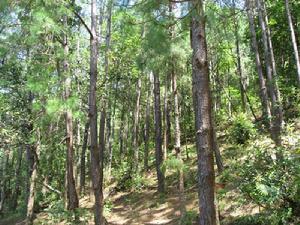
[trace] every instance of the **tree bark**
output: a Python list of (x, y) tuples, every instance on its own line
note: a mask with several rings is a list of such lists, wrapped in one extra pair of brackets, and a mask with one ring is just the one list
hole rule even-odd
[[(67, 210), (73, 210), (79, 207), (79, 203), (78, 197), (77, 195), (75, 182), (74, 175), (74, 169), (73, 165), (74, 161), (73, 135), (73, 120), (72, 111), (67, 108), (65, 112), (66, 132), (66, 161), (67, 191), (66, 189), (67, 195)], [(63, 64), (64, 88), (65, 86), (64, 95), (64, 100), (67, 102), (71, 96), (71, 78), (69, 72), (69, 64), (67, 59), (69, 52), (68, 39), (66, 35), (64, 35), (63, 40), (64, 57)], [(64, 21), (64, 25), (67, 29), (67, 18), (65, 15), (63, 19)]]
[(18, 198), (20, 194), (20, 193), (21, 173), (22, 158), (23, 152), (23, 146), (20, 146), (18, 149), (17, 160), (15, 172), (15, 178), (16, 180), (14, 193), (13, 195), (11, 208), (15, 210), (17, 209), (18, 205)]
[(262, 32), (262, 39), (264, 48), (264, 52), (266, 67), (266, 73), (267, 75), (269, 96), (271, 100), (271, 113), (272, 117), (271, 122), (271, 136), (277, 146), (281, 146), (281, 138), (282, 116), (282, 112), (280, 98), (279, 100), (280, 95), (276, 79), (273, 73), (273, 67), (276, 68), (272, 64), (272, 52), (271, 54), (272, 47), (272, 43), (270, 38), (268, 38), (267, 25), (265, 22), (265, 18), (264, 14), (261, 0), (256, 0), (260, 24)]
[(263, 118), (268, 129), (270, 128), (270, 123), (271, 113), (268, 99), (268, 95), (262, 68), (258, 47), (256, 35), (255, 26), (252, 7), (251, 0), (246, 0), (246, 6), (247, 14), (249, 22), (249, 26), (251, 34), (251, 38), (252, 46), (254, 52), (257, 71), (258, 72), (260, 91), (260, 95), (262, 107), (262, 112)]
[(88, 120), (85, 125), (83, 141), (83, 143), (80, 160), (80, 186), (79, 191), (80, 189), (80, 194), (84, 192), (85, 190), (85, 185), (86, 167), (86, 163), (85, 165), (86, 157), (86, 152), (88, 141), (88, 136), (90, 123)]
[(138, 137), (138, 131), (140, 108), (141, 89), (141, 77), (138, 78), (137, 87), (137, 97), (134, 115), (133, 134), (133, 140), (134, 158), (134, 162), (133, 160), (134, 168), (134, 172), (137, 172), (138, 170), (138, 166), (139, 156)]
[(213, 133), (212, 110), (210, 86), (207, 53), (207, 49), (205, 29), (205, 17), (203, 7), (203, 1), (192, 0), (192, 6), (194, 9), (191, 24), (191, 44), (193, 51), (192, 63), (193, 75), (193, 96), (195, 116), (196, 144), (198, 159), (198, 185), (199, 207), (199, 225), (216, 225), (216, 209), (214, 199), (215, 201), (215, 177), (214, 170), (213, 147)]
[(289, 4), (289, 0), (285, 0), (286, 16), (287, 14), (288, 24), (289, 26), (292, 43), (296, 65), (297, 72), (297, 76), (299, 84), (300, 86), (300, 65), (299, 52), (298, 50), (296, 38), (295, 31), (294, 27), (290, 10)]
[(97, 132), (97, 114), (96, 93), (97, 75), (98, 71), (97, 67), (98, 51), (98, 40), (96, 31), (97, 29), (96, 11), (97, 9), (96, 4), (96, 0), (91, 0), (91, 21), (90, 52), (90, 79), (89, 102), (89, 117), (90, 125), (91, 147), (91, 169), (92, 185), (95, 198), (94, 211), (94, 221), (95, 225), (104, 225), (103, 210), (103, 190), (102, 192), (103, 184), (103, 163), (101, 160), (103, 152), (100, 152), (98, 147)]
[(171, 134), (170, 109), (170, 103), (168, 94), (169, 90), (169, 76), (167, 76), (165, 80), (164, 99), (164, 120), (164, 134), (163, 155), (164, 160), (168, 159), (167, 158), (167, 151), (169, 147), (170, 144)]
[(145, 113), (145, 121), (144, 138), (145, 147), (144, 152), (144, 171), (146, 171), (147, 172), (149, 168), (149, 160), (148, 162), (149, 154), (149, 143), (150, 125), (150, 103), (151, 91), (151, 87), (149, 87), (147, 94), (146, 112)]
[(33, 224), (33, 220), (35, 201), (36, 189), (37, 173), (37, 169), (38, 159), (40, 144), (40, 135), (38, 130), (37, 134), (38, 138), (38, 141), (36, 145), (28, 145), (27, 148), (27, 156), (29, 168), (29, 194), (27, 204), (26, 224), (26, 225), (30, 225)]
[(215, 124), (213, 124), (213, 147), (215, 159), (217, 166), (218, 172), (221, 173), (224, 169), (224, 167), (221, 154), (220, 151), (217, 139), (217, 136), (215, 128)]
[(3, 212), (5, 199), (6, 199), (6, 189), (7, 183), (6, 185), (7, 179), (8, 168), (9, 154), (7, 153), (6, 152), (3, 156), (1, 165), (2, 167), (2, 178), (0, 184), (1, 184), (0, 191), (0, 215)]
[(181, 217), (182, 219), (185, 215), (186, 211), (185, 203), (184, 186), (184, 180), (183, 165), (184, 163), (182, 159), (181, 146), (181, 140), (180, 119), (180, 112), (178, 96), (177, 81), (177, 77), (173, 67), (172, 70), (172, 83), (173, 87), (174, 103), (174, 121), (175, 127), (174, 125), (175, 131), (175, 146), (176, 156), (178, 160), (182, 163), (182, 167), (180, 167), (178, 171), (179, 175), (178, 179), (179, 183), (179, 197), (180, 207)]
[(236, 17), (236, 13), (235, 9), (236, 5), (235, 4), (235, 0), (233, 0), (233, 12), (234, 18), (233, 16), (234, 22), (234, 32), (235, 36), (236, 54), (237, 58), (236, 63), (237, 74), (239, 75), (240, 88), (241, 98), (242, 108), (243, 112), (246, 112), (246, 102), (247, 102), (246, 98), (244, 80), (242, 70), (240, 52), (240, 42), (238, 33), (239, 29), (239, 23)]
[(122, 158), (124, 150), (124, 136), (125, 130), (124, 132), (125, 122), (126, 124), (125, 119), (125, 107), (124, 104), (121, 112), (121, 123), (119, 131), (119, 142), (120, 146), (119, 144), (120, 159), (122, 160)]
[(161, 167), (163, 163), (162, 141), (162, 122), (161, 117), (160, 96), (160, 84), (159, 75), (156, 71), (154, 74), (153, 72), (154, 80), (154, 98), (155, 118), (155, 158), (156, 168), (158, 183), (158, 192), (160, 193), (164, 193), (165, 189), (165, 177)]

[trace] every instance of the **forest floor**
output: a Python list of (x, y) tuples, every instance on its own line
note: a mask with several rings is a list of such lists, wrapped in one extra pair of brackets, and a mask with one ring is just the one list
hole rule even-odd
[[(167, 190), (165, 195), (158, 195), (156, 189), (156, 175), (155, 170), (153, 167), (149, 173), (145, 174), (142, 185), (138, 188), (127, 191), (112, 191), (106, 199), (104, 214), (106, 219), (110, 225), (174, 225), (178, 224), (180, 216), (179, 207), (179, 200), (177, 184), (177, 173), (171, 170), (167, 170), (166, 183)], [(233, 177), (238, 176), (234, 170), (235, 166), (243, 162), (245, 151), (252, 151), (251, 147), (258, 145), (265, 148), (272, 148), (273, 144), (271, 140), (263, 135), (250, 141), (249, 147), (241, 146), (237, 147), (228, 143), (225, 136), (223, 141), (221, 133), (220, 144), (220, 149), (223, 156), (225, 166), (232, 169), (226, 169), (221, 176), (217, 174), (216, 179), (218, 202), (218, 208), (220, 212), (221, 225), (229, 225), (243, 217), (260, 213), (261, 211), (260, 207), (254, 204), (250, 200), (243, 197), (239, 189), (239, 184), (229, 180), (223, 177), (229, 176)], [(196, 151), (193, 145), (183, 146), (186, 169), (185, 174), (185, 192), (187, 213), (186, 224), (193, 224), (198, 213), (198, 208), (196, 178)], [(63, 203), (61, 202), (37, 214), (34, 224), (55, 224), (62, 225), (71, 224), (68, 220), (68, 216), (64, 210)], [(80, 198), (80, 216), (81, 224), (93, 224), (93, 201), (89, 194)], [(300, 125), (298, 130), (293, 128), (293, 131), (283, 136), (283, 145), (289, 149), (293, 149), (300, 145)], [(0, 225), (25, 224), (21, 217), (16, 215), (0, 221)], [(110, 189), (111, 191), (117, 184), (111, 184)], [(189, 159), (186, 158), (186, 151), (188, 151)], [(108, 195), (109, 191), (105, 189), (105, 195)]]

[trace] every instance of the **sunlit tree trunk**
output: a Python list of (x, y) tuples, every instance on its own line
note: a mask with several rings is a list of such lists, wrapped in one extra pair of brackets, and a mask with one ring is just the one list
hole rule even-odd
[(141, 77), (139, 77), (137, 82), (136, 93), (136, 102), (134, 114), (133, 134), (133, 141), (134, 159), (133, 163), (134, 165), (134, 171), (136, 172), (138, 171), (138, 167), (139, 155), (138, 136), (139, 125), (140, 107), (141, 89)]
[(249, 23), (249, 25), (251, 36), (252, 47), (254, 52), (257, 71), (258, 72), (260, 91), (260, 95), (262, 107), (263, 117), (268, 128), (270, 128), (270, 123), (271, 113), (268, 99), (268, 95), (262, 68), (258, 47), (256, 35), (254, 19), (253, 14), (252, 0), (246, 0), (246, 7)]
[(267, 29), (267, 25), (265, 22), (265, 18), (264, 14), (261, 0), (256, 0), (260, 24), (262, 32), (262, 39), (264, 48), (264, 52), (266, 68), (267, 79), (268, 81), (267, 85), (272, 108), (271, 112), (272, 116), (271, 123), (271, 134), (272, 138), (276, 144), (276, 145), (281, 146), (281, 136), (282, 118), (282, 114), (281, 103), (279, 98), (280, 96), (277, 84), (276, 78), (273, 73), (274, 73), (272, 63), (272, 55), (271, 51), (272, 43), (270, 38), (268, 38)]
[(38, 130), (37, 132), (37, 136), (38, 142), (34, 145), (28, 145), (27, 150), (27, 156), (29, 168), (29, 194), (27, 202), (27, 204), (26, 225), (30, 225), (33, 224), (33, 220), (35, 201), (36, 191), (37, 171), (38, 158), (39, 154), (40, 142), (40, 135)]
[(236, 63), (237, 73), (239, 76), (240, 88), (241, 98), (242, 108), (243, 112), (246, 112), (246, 102), (247, 102), (246, 98), (244, 80), (242, 70), (241, 62), (240, 45), (239, 32), (238, 34), (239, 28), (239, 23), (236, 14), (235, 6), (236, 8), (235, 0), (233, 0), (233, 8), (234, 32), (235, 36), (236, 54), (237, 58)]
[(295, 60), (296, 62), (297, 76), (299, 84), (300, 86), (300, 64), (299, 53), (297, 45), (296, 37), (294, 28), (291, 14), (289, 4), (289, 0), (285, 0), (286, 16), (287, 14), (288, 24), (290, 29), (290, 33), (293, 47)]

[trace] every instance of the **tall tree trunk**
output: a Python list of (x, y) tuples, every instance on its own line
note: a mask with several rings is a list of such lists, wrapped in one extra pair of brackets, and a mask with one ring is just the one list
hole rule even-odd
[(182, 166), (178, 169), (179, 175), (179, 180), (178, 178), (179, 184), (179, 197), (180, 207), (181, 217), (182, 219), (185, 215), (186, 211), (185, 203), (184, 188), (184, 180), (183, 165), (184, 163), (182, 159), (181, 146), (181, 140), (180, 119), (180, 111), (178, 98), (177, 79), (176, 73), (175, 72), (173, 67), (172, 70), (172, 83), (173, 87), (174, 103), (174, 121), (175, 127), (174, 125), (175, 131), (175, 147), (176, 155), (177, 159), (181, 162)]
[(119, 142), (120, 146), (119, 144), (120, 159), (122, 160), (122, 158), (124, 150), (124, 136), (125, 130), (124, 132), (125, 122), (126, 124), (125, 119), (125, 106), (123, 105), (121, 113), (121, 123), (119, 131)]
[(151, 91), (151, 87), (149, 87), (147, 94), (146, 112), (145, 113), (145, 121), (144, 138), (145, 147), (144, 152), (144, 168), (145, 172), (147, 172), (149, 168), (149, 148), (149, 143), (150, 125), (150, 103)]
[(138, 137), (139, 118), (140, 107), (141, 89), (141, 77), (138, 78), (137, 87), (137, 97), (134, 115), (133, 134), (133, 141), (134, 159), (133, 163), (134, 165), (134, 171), (137, 172), (138, 170), (138, 166), (139, 156)]
[(256, 35), (255, 26), (252, 7), (252, 0), (246, 0), (247, 13), (248, 17), (251, 36), (252, 47), (255, 55), (255, 60), (259, 79), (260, 93), (261, 102), (262, 106), (262, 112), (263, 118), (268, 129), (270, 128), (270, 123), (271, 113), (268, 99), (268, 95), (262, 68), (258, 47)]
[(164, 125), (164, 134), (163, 139), (164, 137), (163, 152), (163, 157), (165, 161), (167, 157), (167, 151), (169, 147), (170, 143), (170, 136), (171, 138), (170, 132), (171, 134), (170, 125), (170, 103), (168, 94), (169, 90), (169, 79), (168, 75), (165, 79), (164, 100), (164, 114), (163, 112), (164, 118), (163, 117)]
[(91, 0), (91, 25), (90, 48), (90, 82), (89, 105), (89, 117), (90, 125), (91, 147), (91, 169), (92, 185), (94, 193), (95, 198), (94, 213), (94, 219), (95, 225), (100, 225), (104, 224), (103, 211), (103, 190), (102, 192), (103, 184), (103, 163), (101, 159), (103, 158), (103, 152), (100, 152), (98, 147), (97, 132), (97, 116), (96, 93), (97, 75), (98, 71), (97, 67), (98, 51), (98, 40), (96, 30), (97, 30), (96, 9), (96, 0)]
[[(114, 101), (112, 107), (112, 112), (109, 117), (110, 119), (111, 120), (107, 122), (107, 130), (109, 135), (108, 136), (108, 170), (107, 175), (108, 173), (108, 178), (110, 181), (111, 175), (112, 164), (113, 154), (113, 143), (114, 139), (115, 121), (115, 117), (116, 101), (116, 97), (115, 95)], [(119, 85), (117, 85), (116, 90), (118, 86)]]
[(35, 202), (36, 190), (37, 170), (38, 159), (40, 144), (40, 136), (39, 131), (37, 131), (38, 141), (36, 145), (28, 145), (27, 148), (27, 156), (29, 168), (29, 194), (27, 204), (26, 224), (26, 225), (30, 225), (33, 224), (33, 219)]
[(246, 102), (247, 102), (246, 98), (244, 80), (242, 71), (241, 60), (240, 51), (240, 47), (239, 32), (238, 34), (239, 28), (239, 23), (236, 17), (236, 13), (235, 6), (236, 8), (235, 0), (233, 0), (233, 12), (234, 18), (233, 16), (234, 24), (235, 43), (236, 47), (236, 54), (237, 58), (236, 63), (237, 74), (239, 75), (240, 88), (241, 98), (242, 108), (243, 112), (246, 112)]
[(214, 199), (215, 201), (215, 179), (213, 153), (213, 132), (212, 111), (210, 87), (209, 74), (207, 55), (207, 49), (205, 29), (205, 17), (203, 7), (203, 1), (192, 0), (192, 6), (194, 9), (191, 24), (191, 44), (193, 51), (192, 63), (193, 73), (193, 95), (195, 116), (196, 143), (198, 159), (198, 185), (199, 207), (200, 216), (199, 217), (199, 225), (216, 225), (216, 209)]
[(294, 27), (290, 10), (289, 4), (289, 0), (285, 0), (286, 16), (287, 14), (288, 24), (289, 26), (292, 43), (293, 48), (294, 52), (295, 61), (296, 61), (297, 76), (299, 84), (300, 86), (300, 64), (299, 53), (297, 45), (296, 37)]
[(165, 189), (165, 177), (161, 167), (163, 163), (162, 141), (162, 122), (161, 117), (160, 96), (160, 84), (159, 75), (156, 71), (153, 75), (154, 77), (154, 98), (155, 118), (155, 152), (156, 168), (158, 184), (158, 192), (160, 193), (164, 193)]
[(1, 186), (0, 187), (0, 215), (3, 212), (5, 199), (7, 198), (6, 193), (6, 189), (7, 183), (6, 185), (7, 180), (9, 156), (9, 154), (7, 153), (3, 155), (1, 164), (2, 168), (2, 178), (0, 182)]
[[(67, 210), (73, 210), (78, 208), (79, 204), (78, 197), (76, 192), (76, 188), (74, 176), (74, 169), (73, 165), (74, 161), (73, 136), (73, 118), (71, 109), (66, 109), (65, 113), (66, 131), (66, 148), (67, 146), (66, 155), (66, 172), (67, 180), (66, 178), (67, 184)], [(63, 47), (64, 51), (63, 70), (64, 82), (65, 91), (64, 89), (64, 100), (67, 102), (71, 96), (71, 80), (69, 68), (69, 64), (67, 58), (69, 54), (69, 49), (67, 36), (64, 35)], [(64, 25), (67, 29), (67, 18), (65, 15), (64, 19)]]
[(261, 0), (256, 0), (259, 18), (259, 20), (262, 32), (262, 39), (264, 48), (264, 52), (266, 67), (266, 71), (268, 83), (267, 83), (269, 94), (271, 101), (272, 110), (271, 111), (272, 118), (271, 123), (271, 134), (272, 138), (278, 147), (279, 146), (281, 145), (281, 136), (282, 118), (282, 114), (281, 103), (279, 97), (280, 96), (276, 80), (273, 74), (272, 63), (272, 57), (271, 51), (272, 43), (270, 38), (268, 38), (267, 29), (267, 25), (265, 22), (265, 18), (264, 14)]
[(218, 172), (221, 173), (224, 169), (224, 167), (220, 151), (217, 139), (217, 135), (215, 127), (215, 124), (213, 124), (213, 147), (215, 159), (217, 166)]
[(22, 160), (23, 150), (23, 146), (20, 146), (18, 149), (17, 160), (15, 174), (16, 181), (15, 185), (15, 189), (13, 195), (11, 208), (15, 210), (17, 209), (18, 205), (18, 198), (20, 194), (20, 190), (21, 176), (21, 170)]
[(83, 141), (82, 149), (81, 153), (80, 162), (80, 184), (79, 191), (80, 189), (80, 194), (84, 192), (85, 190), (85, 186), (86, 168), (86, 162), (85, 164), (86, 158), (86, 151), (88, 143), (88, 136), (90, 123), (88, 120), (85, 125)]

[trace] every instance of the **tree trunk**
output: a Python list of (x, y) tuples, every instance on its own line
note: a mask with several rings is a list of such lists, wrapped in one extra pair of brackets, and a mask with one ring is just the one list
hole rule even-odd
[(267, 25), (265, 22), (265, 18), (262, 5), (261, 0), (256, 0), (259, 18), (260, 25), (262, 30), (262, 39), (264, 48), (264, 52), (266, 67), (267, 81), (269, 94), (271, 101), (272, 110), (271, 111), (272, 118), (271, 123), (271, 134), (272, 138), (278, 147), (279, 146), (281, 145), (281, 137), (282, 117), (282, 112), (280, 98), (279, 100), (280, 94), (277, 85), (277, 83), (273, 73), (274, 72), (272, 68), (272, 55), (271, 51), (272, 43), (270, 38), (268, 38), (267, 29)]
[(134, 162), (133, 160), (134, 168), (134, 172), (136, 172), (138, 171), (138, 167), (139, 155), (138, 138), (138, 133), (139, 117), (140, 107), (141, 89), (141, 77), (138, 78), (137, 87), (137, 97), (135, 109), (134, 116), (133, 133), (133, 140), (134, 158)]
[(238, 32), (239, 30), (239, 23), (236, 17), (236, 13), (235, 9), (236, 5), (235, 4), (235, 0), (233, 0), (233, 12), (234, 18), (233, 16), (234, 22), (234, 30), (235, 36), (236, 54), (237, 58), (236, 65), (237, 73), (239, 76), (240, 88), (241, 98), (242, 108), (243, 112), (246, 112), (246, 101), (247, 103), (245, 92), (245, 88), (243, 75), (242, 70), (240, 52), (240, 44)]
[(287, 0), (285, 0), (286, 16), (287, 14), (288, 23), (290, 31), (291, 38), (293, 47), (295, 60), (296, 62), (297, 76), (299, 84), (300, 86), (300, 64), (299, 53), (297, 45), (296, 37), (294, 28), (291, 14), (289, 5), (289, 1)]
[(90, 123), (88, 120), (85, 125), (84, 133), (83, 142), (82, 150), (80, 160), (80, 186), (79, 191), (80, 189), (80, 194), (85, 192), (85, 185), (86, 167), (86, 163), (85, 165), (86, 157), (86, 152), (88, 141), (88, 136)]
[(92, 185), (94, 193), (95, 198), (94, 213), (94, 219), (95, 225), (104, 225), (103, 210), (103, 193), (102, 189), (103, 181), (103, 163), (101, 160), (103, 152), (100, 152), (98, 147), (97, 132), (97, 116), (96, 93), (97, 75), (98, 71), (97, 67), (98, 51), (98, 40), (96, 30), (97, 30), (96, 9), (96, 0), (91, 0), (91, 21), (90, 52), (90, 82), (89, 105), (89, 117), (90, 125), (91, 147), (91, 169)]
[(180, 119), (180, 111), (178, 98), (177, 79), (176, 73), (175, 72), (173, 67), (172, 70), (172, 83), (173, 87), (174, 103), (174, 121), (175, 127), (174, 125), (175, 131), (175, 146), (176, 156), (178, 160), (182, 163), (182, 167), (180, 167), (178, 171), (179, 173), (179, 180), (178, 178), (179, 184), (179, 197), (180, 207), (181, 217), (182, 219), (185, 215), (186, 211), (185, 203), (184, 188), (184, 180), (183, 165), (184, 163), (182, 159), (181, 146), (181, 140)]
[(120, 146), (119, 144), (120, 159), (122, 160), (122, 158), (124, 150), (124, 136), (125, 130), (124, 132), (125, 122), (125, 107), (124, 104), (121, 112), (121, 123), (119, 131), (119, 142)]
[(38, 141), (36, 145), (28, 145), (27, 148), (27, 156), (29, 168), (29, 194), (27, 204), (26, 224), (26, 225), (30, 225), (33, 224), (33, 218), (35, 202), (36, 189), (37, 173), (37, 169), (38, 159), (40, 144), (40, 136), (39, 131), (37, 131)]
[(155, 152), (156, 168), (158, 183), (158, 192), (160, 193), (164, 193), (165, 189), (165, 179), (164, 174), (161, 167), (163, 163), (162, 141), (162, 122), (161, 117), (160, 96), (160, 84), (159, 75), (156, 71), (153, 75), (154, 77), (154, 98), (155, 118)]
[(8, 170), (8, 168), (9, 154), (7, 153), (3, 155), (2, 160), (1, 167), (2, 165), (2, 178), (0, 182), (1, 185), (0, 190), (0, 214), (2, 214), (4, 208), (4, 204), (6, 197), (6, 189), (7, 183), (6, 185)]
[(109, 129), (108, 134), (109, 132), (108, 145), (108, 178), (110, 181), (111, 175), (112, 164), (113, 154), (113, 143), (114, 139), (115, 123), (115, 116), (116, 102), (116, 98), (115, 96), (114, 100), (112, 113), (110, 113), (110, 119), (109, 123), (107, 122), (108, 127), (107, 130)]
[(221, 173), (224, 169), (224, 167), (220, 151), (217, 139), (217, 136), (215, 128), (215, 124), (213, 124), (213, 148), (215, 157), (216, 165), (217, 163), (218, 172)]
[(147, 172), (149, 168), (149, 160), (148, 162), (149, 154), (149, 143), (150, 125), (150, 103), (151, 91), (151, 87), (148, 89), (147, 96), (146, 110), (145, 115), (145, 121), (144, 138), (145, 147), (144, 158), (144, 171)]
[(249, 20), (249, 26), (251, 34), (251, 38), (252, 46), (255, 56), (255, 60), (259, 79), (260, 93), (261, 102), (262, 106), (262, 112), (263, 118), (268, 129), (270, 128), (270, 122), (271, 114), (269, 105), (268, 96), (267, 90), (264, 77), (263, 74), (262, 68), (258, 46), (256, 36), (255, 26), (252, 8), (251, 0), (246, 0), (248, 20)]
[(212, 111), (210, 87), (207, 53), (207, 49), (205, 29), (205, 17), (203, 7), (203, 0), (198, 1), (194, 0), (192, 2), (194, 10), (191, 25), (191, 44), (193, 51), (192, 63), (193, 73), (193, 95), (195, 116), (196, 143), (198, 159), (198, 185), (199, 207), (199, 225), (216, 225), (215, 192), (215, 177), (214, 170), (213, 147), (213, 132)]
[[(73, 165), (74, 161), (73, 136), (73, 118), (71, 109), (66, 109), (65, 113), (66, 131), (66, 173), (67, 191), (66, 189), (67, 195), (67, 210), (73, 210), (78, 208), (79, 204), (78, 197), (76, 192), (76, 188), (74, 176), (74, 169)], [(67, 58), (69, 54), (69, 49), (67, 36), (64, 35), (63, 47), (64, 51), (63, 70), (64, 82), (65, 91), (64, 89), (64, 100), (67, 102), (71, 96), (71, 78), (69, 72), (69, 64)], [(67, 18), (66, 15), (63, 19), (65, 28), (67, 28)]]
[(13, 195), (11, 208), (15, 210), (17, 209), (18, 205), (18, 198), (20, 194), (20, 190), (21, 176), (21, 170), (22, 160), (23, 150), (23, 146), (20, 146), (18, 149), (17, 160), (15, 174), (15, 178), (16, 180), (14, 193)]
[(169, 77), (167, 76), (165, 80), (164, 100), (164, 136), (163, 153), (163, 157), (165, 161), (167, 158), (167, 151), (170, 145), (171, 131), (170, 126), (171, 128), (170, 121), (170, 103), (168, 95), (169, 89)]

